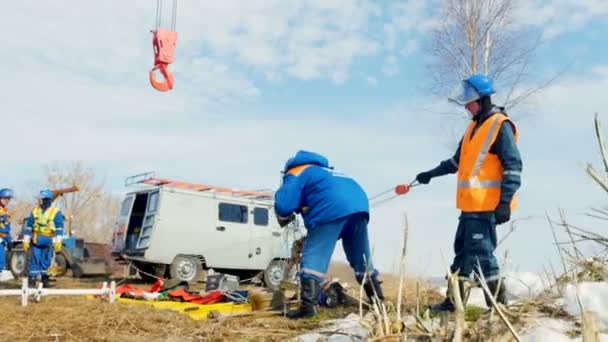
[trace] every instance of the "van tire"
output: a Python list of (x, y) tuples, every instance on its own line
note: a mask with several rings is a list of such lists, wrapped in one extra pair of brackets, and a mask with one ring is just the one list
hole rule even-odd
[(187, 282), (191, 284), (197, 283), (201, 278), (203, 271), (202, 265), (198, 257), (190, 256), (176, 256), (170, 266), (170, 273), (171, 279), (176, 279)]
[(275, 259), (270, 262), (268, 266), (264, 272), (263, 281), (264, 279), (264, 284), (267, 288), (274, 289), (278, 289), (285, 277), (286, 267), (286, 261), (284, 260)]

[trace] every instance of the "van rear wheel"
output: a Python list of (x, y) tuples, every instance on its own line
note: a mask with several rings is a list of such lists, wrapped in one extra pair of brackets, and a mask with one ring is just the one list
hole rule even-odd
[(200, 261), (197, 257), (187, 256), (176, 256), (173, 261), (170, 267), (170, 274), (172, 279), (176, 279), (187, 282), (193, 284), (199, 281), (201, 277), (203, 272), (202, 265)]
[(286, 267), (287, 262), (284, 260), (272, 260), (264, 272), (264, 283), (266, 287), (273, 289), (278, 289), (285, 277)]

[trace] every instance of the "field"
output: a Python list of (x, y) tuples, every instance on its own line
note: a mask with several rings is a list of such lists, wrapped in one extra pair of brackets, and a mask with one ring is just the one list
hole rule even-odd
[[(205, 341), (283, 341), (319, 327), (323, 320), (334, 318), (343, 317), (352, 312), (358, 312), (357, 305), (336, 309), (323, 309), (318, 318), (298, 321), (291, 321), (280, 316), (271, 316), (263, 314), (256, 314), (244, 317), (224, 318), (214, 321), (195, 321), (186, 316), (170, 311), (163, 311), (140, 305), (131, 305), (120, 303), (111, 304), (81, 297), (44, 297), (40, 303), (33, 303), (26, 307), (20, 307), (18, 297), (0, 298), (0, 320), (2, 324), (2, 340), (11, 341)], [(59, 278), (55, 285), (60, 288), (95, 287), (101, 279), (91, 279), (77, 280), (70, 278)], [(332, 267), (331, 274), (354, 286), (353, 278), (347, 266), (338, 264)], [(384, 276), (387, 297), (394, 302), (398, 284), (395, 277)], [(406, 288), (407, 305), (409, 309), (413, 309), (417, 283), (408, 280)], [(423, 303), (429, 300), (430, 292), (423, 291)], [(19, 286), (16, 282), (3, 284), (3, 288)]]

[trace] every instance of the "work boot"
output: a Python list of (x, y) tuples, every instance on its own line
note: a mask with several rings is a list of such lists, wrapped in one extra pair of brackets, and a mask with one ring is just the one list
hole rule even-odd
[(374, 303), (374, 299), (375, 299), (377, 295), (377, 299), (381, 302), (385, 301), (384, 300), (383, 289), (382, 291), (381, 283), (377, 278), (377, 276), (373, 276), (369, 278), (368, 278), (363, 286), (366, 294), (368, 296), (370, 303)]
[[(430, 309), (432, 313), (449, 312), (455, 312), (455, 305), (452, 299), (451, 289), (448, 287), (446, 294), (446, 298), (440, 303), (435, 304), (431, 305)], [(458, 280), (458, 285), (460, 292), (461, 298), (464, 304), (465, 298), (465, 281)]]
[(28, 280), (28, 287), (31, 288), (35, 288), (36, 286), (36, 278), (34, 277), (29, 277)]
[[(500, 280), (495, 280), (487, 282), (488, 288), (492, 294), (495, 298), (496, 302), (503, 305), (507, 305), (506, 295), (505, 292), (504, 279)], [(488, 295), (484, 292), (485, 301), (488, 308), (492, 309), (492, 304), (491, 300)], [(500, 286), (499, 284), (500, 281)]]
[(51, 286), (49, 280), (49, 276), (45, 274), (46, 275), (42, 275), (41, 278), (42, 284), (44, 288), (50, 288)]
[(317, 304), (320, 286), (317, 280), (309, 278), (303, 278), (301, 281), (301, 304), (299, 309), (292, 311), (288, 312), (286, 316), (290, 319), (298, 319), (312, 317), (317, 315), (318, 311)]

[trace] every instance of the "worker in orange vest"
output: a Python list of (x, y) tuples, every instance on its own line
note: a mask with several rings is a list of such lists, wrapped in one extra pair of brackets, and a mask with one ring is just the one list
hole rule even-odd
[[(462, 211), (460, 216), (454, 244), (455, 257), (451, 267), (451, 273), (458, 272), (460, 292), (464, 294), (464, 281), (468, 280), (473, 272), (478, 272), (478, 263), (492, 293), (497, 294), (497, 301), (506, 305), (504, 286), (500, 280), (498, 264), (494, 252), (497, 244), (496, 233), (496, 226), (510, 221), (511, 210), (516, 206), (515, 194), (521, 183), (522, 160), (516, 144), (518, 135), (516, 127), (503, 108), (492, 104), (491, 95), (495, 93), (492, 80), (488, 76), (476, 74), (463, 81), (461, 94), (455, 101), (464, 106), (471, 115), (472, 119), (454, 156), (450, 159), (441, 162), (439, 166), (429, 171), (418, 174), (416, 180), (423, 184), (428, 184), (432, 178), (454, 173), (458, 173), (457, 198), (457, 207)], [(444, 301), (431, 307), (432, 312), (454, 311), (455, 307), (448, 294)], [(490, 305), (490, 299), (486, 296), (486, 303)]]

